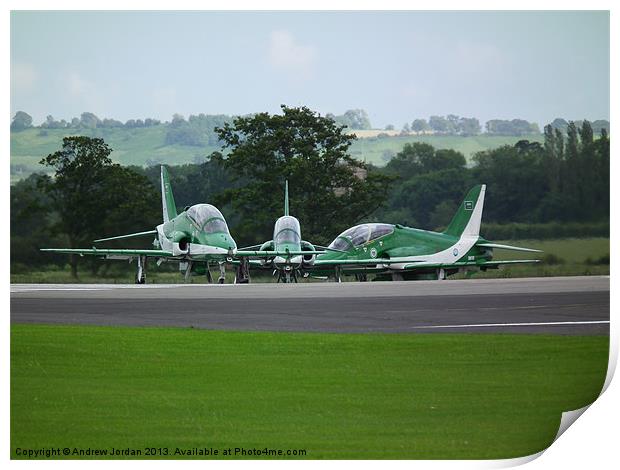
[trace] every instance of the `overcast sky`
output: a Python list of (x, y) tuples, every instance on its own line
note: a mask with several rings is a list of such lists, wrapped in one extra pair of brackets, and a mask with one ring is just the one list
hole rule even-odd
[(449, 114), (478, 117), (482, 123), (492, 118), (523, 118), (543, 125), (558, 116), (570, 119), (609, 119), (609, 16), (607, 12), (65, 12), (11, 12), (11, 111), (26, 110), (38, 125), (48, 114), (68, 120), (84, 111), (121, 120), (150, 117), (168, 121), (173, 114), (244, 114), (263, 111), (278, 112), (280, 104), (307, 106), (319, 112), (341, 114), (348, 109), (364, 108), (377, 129), (393, 123), (398, 128), (415, 118)]

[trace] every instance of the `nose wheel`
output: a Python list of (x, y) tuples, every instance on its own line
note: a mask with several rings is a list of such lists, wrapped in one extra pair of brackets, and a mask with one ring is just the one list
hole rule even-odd
[(278, 274), (277, 283), (281, 283), (279, 282), (286, 283), (297, 283), (298, 281), (296, 270), (293, 269), (289, 270), (283, 270), (277, 269)]
[(218, 279), (218, 283), (220, 284), (224, 284), (225, 280), (225, 266), (224, 262), (220, 262), (218, 263), (219, 265), (220, 275)]

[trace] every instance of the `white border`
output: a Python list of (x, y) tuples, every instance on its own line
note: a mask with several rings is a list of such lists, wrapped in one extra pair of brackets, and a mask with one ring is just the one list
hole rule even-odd
[[(9, 0), (3, 3), (2, 20), (2, 57), (6, 70), (10, 63), (10, 10), (81, 9), (87, 10), (110, 9), (125, 10), (138, 9), (179, 10), (273, 10), (277, 9), (300, 10), (406, 10), (410, 9), (457, 10), (464, 8), (486, 10), (545, 10), (549, 9), (598, 10), (611, 10), (611, 102), (615, 105), (611, 110), (610, 121), (615, 122), (614, 110), (618, 102), (616, 87), (618, 80), (618, 8), (615, 1), (591, 0), (586, 3), (571, 1), (556, 2), (540, 0), (474, 1), (463, 4), (454, 0), (415, 3), (393, 0), (374, 1), (368, 0), (323, 0), (290, 2), (267, 0), (258, 3), (247, 0), (234, 0), (224, 3), (184, 0), (168, 3), (161, 1), (142, 2), (133, 0), (97, 0), (86, 3), (70, 0), (58, 0), (52, 4), (41, 0)], [(618, 352), (617, 301), (612, 294), (611, 303), (612, 320), (611, 327), (610, 372), (607, 379), (607, 390), (581, 417), (578, 424), (572, 427), (539, 458), (530, 463), (530, 468), (545, 468), (551, 465), (567, 469), (581, 469), (587, 466), (606, 468), (610, 462), (617, 461), (616, 419), (620, 416), (620, 388), (616, 381), (609, 383), (615, 367)], [(524, 463), (528, 458), (511, 461), (418, 461), (412, 464), (419, 468), (493, 468)], [(2, 385), (5, 393), (9, 387), (9, 281), (9, 266), (5, 263), (4, 277), (5, 283), (4, 309), (5, 321), (2, 361)], [(10, 85), (9, 74), (5, 72), (2, 76), (7, 121), (2, 129), (5, 157), (10, 155)], [(2, 456), (8, 460), (10, 427), (8, 394), (5, 394), (0, 417), (2, 421)], [(38, 461), (38, 465), (82, 468), (86, 462)], [(291, 465), (291, 461), (253, 461), (252, 465), (264, 469)], [(240, 462), (183, 462), (197, 468), (206, 465), (218, 467), (244, 464)], [(614, 157), (618, 156), (616, 140), (612, 139), (612, 182), (618, 174), (618, 165)], [(3, 201), (4, 215), (9, 213), (8, 189), (10, 185), (9, 171), (3, 176), (7, 187)], [(612, 252), (612, 292), (616, 292), (613, 272), (620, 259), (615, 248)], [(412, 462), (406, 461), (380, 462), (393, 467), (411, 468)], [(615, 219), (611, 218), (611, 244), (615, 245), (617, 234)], [(320, 462), (322, 467), (340, 467), (345, 463), (337, 461)], [(169, 466), (170, 462), (154, 461), (148, 463), (149, 468)], [(13, 461), (9, 463), (17, 467), (28, 466), (31, 462)], [(88, 462), (89, 466), (110, 466), (109, 462)], [(308, 467), (316, 462), (295, 462), (295, 466)], [(612, 185), (611, 200), (616, 201), (617, 189)], [(9, 246), (8, 240), (9, 234), (5, 232), (4, 246)], [(355, 462), (354, 465), (371, 466), (366, 462)], [(120, 462), (120, 464), (134, 467), (135, 463)], [(4, 165), (8, 170), (8, 158)]]

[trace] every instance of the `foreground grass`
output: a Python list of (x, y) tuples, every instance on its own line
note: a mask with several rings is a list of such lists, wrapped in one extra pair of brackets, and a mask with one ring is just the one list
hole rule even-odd
[(510, 458), (534, 453), (550, 445), (557, 431), (562, 411), (579, 408), (595, 400), (603, 384), (607, 366), (609, 337), (573, 337), (526, 335), (366, 335), (222, 332), (184, 329), (12, 325), (11, 330), (11, 450), (13, 458), (17, 447), (125, 448), (166, 447), (172, 452), (178, 447), (307, 449), (307, 458)]

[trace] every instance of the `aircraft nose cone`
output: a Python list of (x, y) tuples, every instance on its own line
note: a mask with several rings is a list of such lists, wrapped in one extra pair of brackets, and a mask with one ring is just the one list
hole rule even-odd
[(301, 257), (300, 255), (296, 255), (289, 258), (281, 257), (283, 256), (278, 256), (274, 258), (274, 262), (276, 265), (280, 264), (284, 265), (285, 264), (297, 265), (301, 263)]

